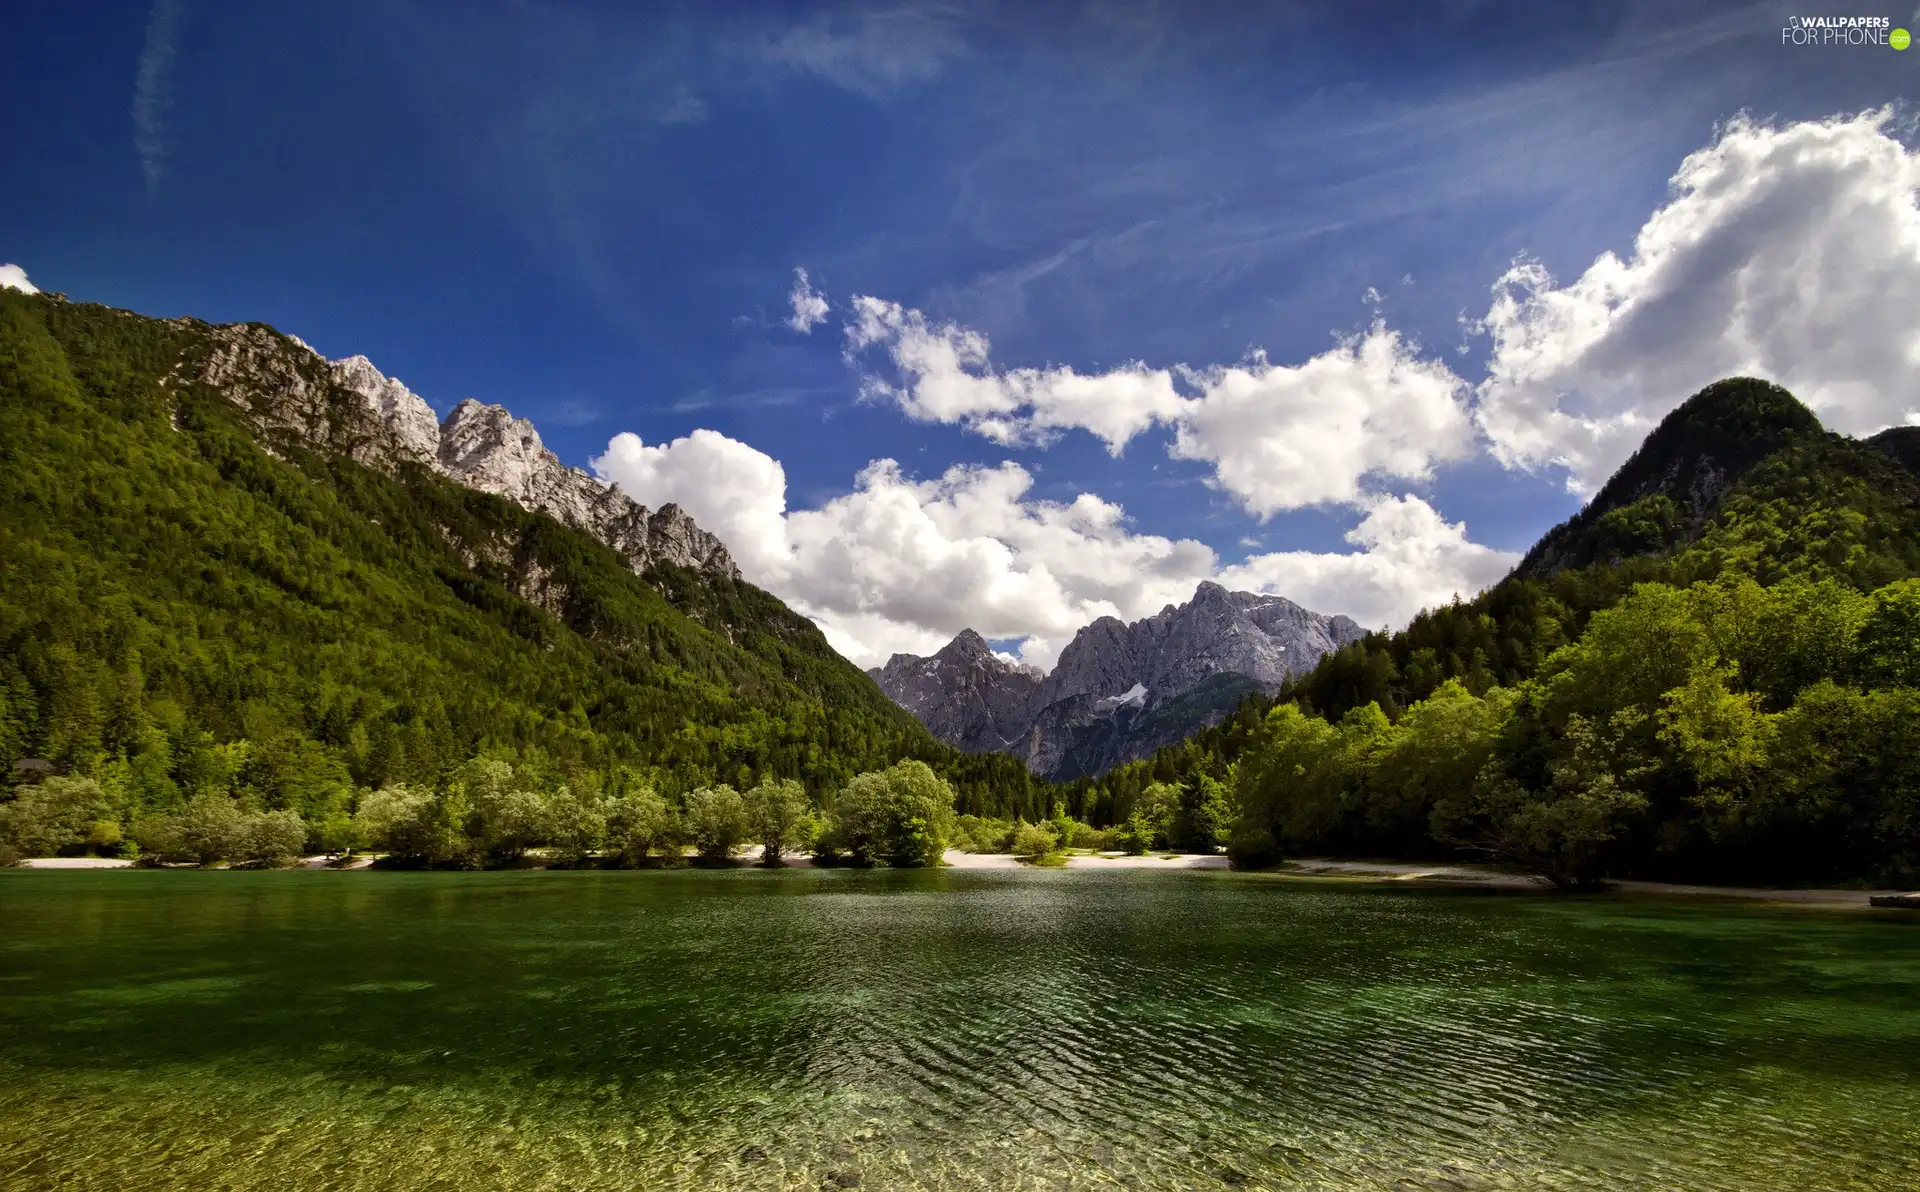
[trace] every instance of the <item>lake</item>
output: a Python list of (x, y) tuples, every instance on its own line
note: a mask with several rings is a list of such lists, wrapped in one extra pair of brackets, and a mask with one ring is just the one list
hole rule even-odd
[(0, 1187), (11, 1189), (525, 1189), (1612, 1188), (1914, 1188), (1920, 1118), (1920, 924), (1825, 910), (1396, 888), (1223, 873), (736, 871), (607, 873), (0, 872)]

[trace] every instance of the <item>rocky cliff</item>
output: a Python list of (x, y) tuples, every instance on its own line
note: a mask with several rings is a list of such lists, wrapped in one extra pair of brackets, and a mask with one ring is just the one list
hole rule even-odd
[(184, 362), (175, 372), (219, 389), (250, 415), (262, 433), (289, 435), (314, 446), (344, 453), (362, 463), (391, 471), (407, 462), (426, 467), (469, 487), (502, 497), (591, 534), (620, 553), (637, 573), (661, 562), (738, 580), (739, 572), (724, 544), (672, 503), (652, 512), (584, 471), (566, 466), (543, 443), (530, 421), (515, 418), (504, 408), (467, 398), (441, 421), (426, 402), (398, 380), (383, 375), (364, 355), (328, 362), (302, 342), (256, 323), (211, 328), (211, 350), (198, 362)]
[(1046, 677), (995, 657), (980, 636), (969, 629), (931, 658), (896, 654), (885, 667), (868, 671), (888, 695), (920, 719), (936, 736), (971, 752), (1007, 752), (1023, 759), (1034, 772), (1057, 779), (1096, 773), (1146, 754), (1224, 716), (1247, 693), (1275, 690), (1291, 675), (1311, 669), (1324, 654), (1363, 635), (1350, 618), (1315, 613), (1279, 596), (1234, 592), (1207, 581), (1199, 585), (1192, 600), (1130, 624), (1108, 616), (1082, 628)]
[(868, 670), (889, 696), (917, 717), (935, 736), (970, 752), (1010, 752), (1031, 725), (1030, 705), (1045, 681), (1040, 671), (998, 658), (979, 634), (969, 628), (930, 658), (896, 653), (885, 667)]

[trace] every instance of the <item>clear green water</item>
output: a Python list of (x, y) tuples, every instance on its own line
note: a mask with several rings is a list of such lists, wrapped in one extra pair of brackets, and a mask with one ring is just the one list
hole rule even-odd
[(0, 1189), (321, 1189), (890, 1188), (1916, 1188), (1920, 1178), (1920, 926), (1828, 912), (1381, 889), (1224, 874), (731, 872), (656, 873), (0, 873)]

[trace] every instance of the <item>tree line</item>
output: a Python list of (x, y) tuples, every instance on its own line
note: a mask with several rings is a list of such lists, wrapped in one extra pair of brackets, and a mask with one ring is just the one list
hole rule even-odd
[[(929, 763), (973, 814), (1045, 818), (1055, 793), (1011, 757), (963, 755), (939, 742), (829, 646), (815, 626), (751, 584), (661, 566), (640, 577), (608, 547), (549, 518), (411, 466), (390, 473), (251, 424), (235, 397), (266, 407), (281, 397), (235, 377), (220, 391), (191, 380), (215, 345), (215, 329), (2, 289), (0, 296), (0, 578), (0, 774), (25, 757), (98, 782), (129, 825), (136, 815), (170, 813), (209, 789), (319, 825), (349, 814), (361, 789), (437, 787), (477, 755), (532, 768), (546, 790), (626, 769), (676, 804), (687, 791), (724, 784), (745, 791), (768, 779), (798, 780), (816, 802), (858, 775), (910, 758)], [(361, 399), (333, 388), (324, 363), (287, 343), (280, 365), (325, 400), (327, 444), (349, 445), (368, 434)]]
[(368, 851), (397, 867), (465, 869), (515, 865), (537, 851), (546, 865), (642, 866), (678, 861), (691, 849), (695, 859), (722, 863), (757, 845), (762, 863), (778, 865), (785, 855), (804, 852), (825, 863), (914, 867), (937, 864), (956, 833), (955, 790), (926, 764), (912, 759), (858, 775), (824, 800), (814, 801), (796, 780), (768, 778), (743, 791), (725, 784), (694, 788), (671, 800), (627, 771), (580, 775), (575, 781), (550, 787), (538, 771), (496, 758), (475, 758), (435, 785), (396, 784), (358, 792), (351, 806), (315, 823), (288, 809), (271, 810), (219, 790), (207, 789), (169, 810), (128, 812), (108, 788), (92, 778), (53, 776), (18, 785), (0, 808), (0, 865), (25, 857), (91, 853), (164, 863), (285, 865), (304, 853)]
[(1791, 579), (1766, 588), (1743, 574), (1682, 587), (1647, 582), (1592, 617), (1577, 640), (1553, 653), (1533, 678), (1479, 692), (1453, 678), (1391, 720), (1375, 701), (1328, 721), (1291, 702), (1271, 710), (1234, 770), (1239, 812), (1230, 847), (1237, 861), (1254, 866), (1300, 851), (1414, 857), (1467, 854), (1503, 860), (1570, 888), (1589, 887), (1612, 875), (1774, 883), (1861, 881), (1911, 885), (1920, 875), (1920, 581), (1904, 580), (1864, 594), (1839, 581)]

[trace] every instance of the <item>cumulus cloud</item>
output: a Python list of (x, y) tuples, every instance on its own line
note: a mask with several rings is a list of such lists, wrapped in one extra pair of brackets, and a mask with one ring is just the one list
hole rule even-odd
[(791, 316), (785, 321), (790, 328), (801, 334), (809, 334), (813, 327), (824, 321), (827, 317), (830, 307), (825, 295), (812, 287), (808, 274), (804, 268), (797, 266), (794, 270), (795, 279), (790, 295)]
[(1133, 620), (1189, 599), (1197, 582), (1214, 577), (1235, 586), (1279, 592), (1323, 611), (1346, 612), (1370, 624), (1403, 620), (1428, 603), (1476, 591), (1512, 565), (1513, 557), (1470, 543), (1463, 524), (1448, 523), (1417, 497), (1378, 498), (1350, 536), (1355, 554), (1275, 553), (1222, 570), (1213, 549), (1198, 541), (1135, 533), (1121, 507), (1088, 492), (1067, 503), (1034, 499), (1031, 474), (1016, 464), (953, 467), (933, 479), (914, 479), (893, 460), (876, 460), (859, 474), (853, 490), (814, 509), (787, 511), (784, 471), (774, 458), (716, 432), (703, 430), (664, 445), (648, 445), (632, 434), (618, 435), (592, 466), (643, 504), (679, 503), (729, 544), (746, 575), (816, 621), (836, 648), (862, 666), (880, 665), (894, 652), (931, 653), (967, 627), (996, 639), (1019, 639), (1021, 660), (1047, 668), (1079, 627), (1105, 614)]
[(1488, 375), (1479, 387), (1478, 419), (1499, 459), (1510, 466), (1565, 465), (1574, 491), (1593, 492), (1665, 414), (1707, 383), (1731, 375), (1757, 375), (1787, 386), (1835, 429), (1858, 434), (1917, 418), (1920, 398), (1911, 382), (1920, 354), (1911, 312), (1920, 308), (1920, 157), (1893, 135), (1893, 112), (1882, 111), (1778, 126), (1743, 118), (1728, 124), (1713, 143), (1686, 158), (1672, 179), (1672, 198), (1641, 227), (1628, 257), (1604, 253), (1577, 279), (1561, 286), (1538, 262), (1519, 261), (1499, 279), (1483, 328), (1492, 338)]
[[(1000, 444), (1041, 441), (1070, 427), (1088, 430), (1117, 455), (1133, 437), (1159, 423), (1175, 427), (1174, 455), (1213, 463), (1216, 483), (1258, 516), (1325, 502), (1357, 502), (1364, 476), (1425, 480), (1437, 462), (1460, 458), (1473, 448), (1467, 386), (1440, 361), (1420, 359), (1417, 348), (1381, 323), (1298, 366), (1275, 366), (1258, 352), (1242, 366), (1168, 370), (1132, 363), (1093, 375), (1063, 367), (994, 369), (986, 335), (873, 296), (855, 296), (847, 332), (850, 358), (876, 346), (884, 352), (898, 379), (868, 378), (866, 393), (894, 402), (914, 419), (963, 425)], [(1175, 386), (1176, 372), (1198, 395), (1186, 397)]]
[[(932, 479), (913, 478), (891, 459), (869, 464), (851, 491), (815, 509), (788, 511), (783, 468), (765, 453), (708, 430), (656, 447), (622, 434), (594, 466), (648, 505), (676, 500), (730, 543), (748, 576), (818, 622), (837, 649), (866, 666), (898, 650), (930, 653), (963, 627), (1021, 642), (1021, 659), (1049, 667), (1076, 629), (1102, 614), (1135, 619), (1189, 598), (1200, 579), (1279, 594), (1375, 626), (1401, 624), (1418, 609), (1476, 593), (1508, 572), (1518, 557), (1477, 543), (1419, 496), (1380, 493), (1382, 480), (1419, 480), (1474, 449), (1474, 429), (1508, 467), (1565, 466), (1576, 491), (1593, 491), (1665, 413), (1703, 386), (1726, 375), (1755, 374), (1787, 385), (1835, 428), (1857, 434), (1920, 420), (1920, 395), (1911, 384), (1920, 349), (1909, 323), (1920, 302), (1920, 154), (1905, 147), (1885, 111), (1778, 126), (1741, 118), (1679, 166), (1669, 200), (1648, 218), (1625, 257), (1608, 252), (1566, 285), (1534, 261), (1520, 260), (1498, 280), (1489, 312), (1473, 326), (1492, 339), (1486, 378), (1474, 387), (1380, 322), (1299, 365), (1275, 365), (1260, 354), (1231, 367), (1155, 369), (1139, 362), (1088, 375), (1063, 367), (996, 369), (986, 335), (870, 295), (852, 298), (845, 337), (849, 361), (885, 363), (863, 388), (917, 419), (966, 427), (1000, 443), (1043, 441), (1074, 427), (1098, 436), (1114, 454), (1151, 427), (1172, 430), (1171, 455), (1212, 464), (1213, 482), (1258, 516), (1334, 502), (1361, 510), (1346, 552), (1267, 551), (1225, 567), (1205, 543), (1134, 532), (1122, 508), (1088, 492), (1067, 503), (1033, 498), (1031, 476), (1017, 464), (954, 467)], [(826, 310), (802, 305), (812, 286), (797, 272), (795, 319), (816, 326)]]
[(171, 101), (171, 74), (176, 46), (177, 29), (183, 14), (183, 3), (179, 0), (155, 0), (149, 15), (144, 46), (137, 66), (134, 98), (131, 113), (135, 129), (135, 147), (149, 192), (157, 187), (163, 175), (170, 146), (166, 117)]
[(1245, 365), (1191, 374), (1202, 395), (1182, 406), (1177, 418), (1173, 455), (1214, 464), (1216, 483), (1258, 516), (1325, 502), (1359, 503), (1363, 476), (1417, 480), (1429, 479), (1435, 463), (1461, 458), (1474, 450), (1474, 438), (1466, 406), (1467, 386), (1440, 361), (1420, 358), (1416, 348), (1377, 320), (1368, 332), (1296, 366), (1272, 366), (1262, 353)]
[(36, 294), (40, 292), (29, 280), (25, 271), (21, 266), (13, 264), (0, 264), (0, 288), (13, 289), (28, 294)]
[(1415, 495), (1370, 497), (1364, 519), (1344, 537), (1360, 549), (1349, 554), (1284, 551), (1252, 556), (1244, 563), (1223, 569), (1218, 579), (1229, 587), (1278, 593), (1316, 610), (1344, 612), (1368, 627), (1399, 626), (1419, 609), (1441, 605), (1456, 595), (1466, 600), (1506, 575), (1521, 556), (1469, 541), (1464, 522), (1447, 522), (1437, 510)]
[(1102, 374), (1084, 375), (1064, 367), (995, 370), (990, 363), (990, 342), (985, 334), (950, 323), (936, 324), (919, 311), (872, 296), (855, 296), (846, 333), (850, 359), (877, 345), (885, 354), (899, 379), (895, 382), (869, 376), (864, 387), (866, 394), (894, 401), (910, 418), (963, 425), (1000, 444), (1043, 441), (1060, 430), (1077, 426), (1101, 437), (1112, 454), (1119, 454), (1129, 440), (1157, 422), (1174, 418), (1184, 403), (1169, 372), (1132, 363)]
[(674, 502), (688, 510), (702, 527), (719, 536), (749, 577), (768, 577), (755, 581), (764, 583), (787, 572), (789, 559), (785, 528), (785, 474), (780, 462), (748, 445), (713, 430), (697, 429), (689, 435), (661, 445), (646, 445), (637, 434), (624, 432), (612, 437), (604, 454), (590, 461), (595, 471), (624, 490), (634, 500), (651, 508)]

